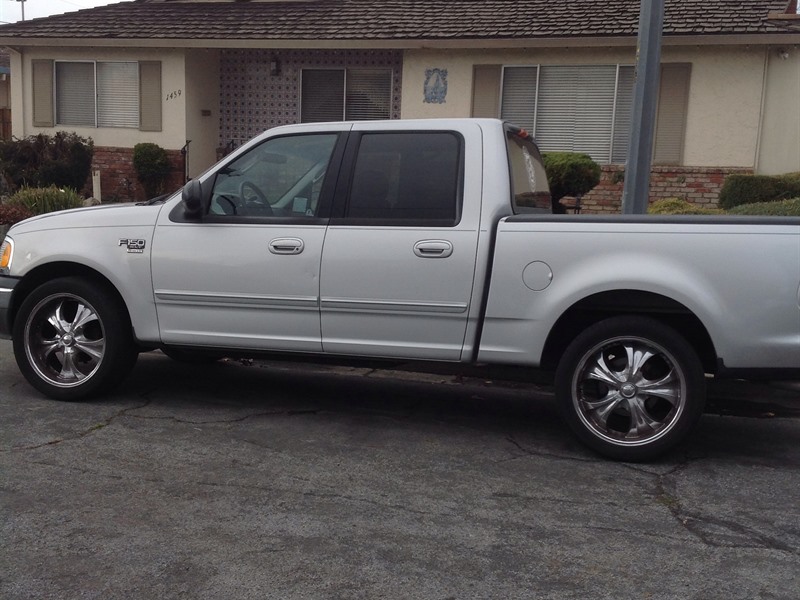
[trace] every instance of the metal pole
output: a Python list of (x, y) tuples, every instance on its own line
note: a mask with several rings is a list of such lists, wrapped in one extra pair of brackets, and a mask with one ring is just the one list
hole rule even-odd
[(641, 0), (639, 32), (637, 50), (635, 83), (629, 148), (622, 202), (622, 212), (626, 214), (646, 214), (649, 201), (649, 186), (659, 89), (661, 44), (664, 14), (664, 0)]

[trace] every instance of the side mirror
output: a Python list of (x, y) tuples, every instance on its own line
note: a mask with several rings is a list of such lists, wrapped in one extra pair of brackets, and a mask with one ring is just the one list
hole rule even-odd
[(182, 201), (184, 205), (184, 214), (187, 219), (198, 220), (201, 218), (203, 210), (203, 201), (201, 185), (198, 180), (193, 179), (187, 182), (184, 186), (182, 192)]

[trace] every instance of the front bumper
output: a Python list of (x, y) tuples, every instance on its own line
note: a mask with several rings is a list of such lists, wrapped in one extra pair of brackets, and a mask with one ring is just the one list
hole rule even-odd
[(11, 334), (10, 311), (13, 292), (20, 279), (15, 277), (5, 276), (0, 275), (0, 339), (11, 339)]

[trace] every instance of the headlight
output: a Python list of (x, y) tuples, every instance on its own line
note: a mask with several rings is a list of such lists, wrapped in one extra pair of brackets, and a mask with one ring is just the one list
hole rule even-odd
[(13, 255), (13, 240), (7, 236), (0, 247), (0, 273), (9, 273)]

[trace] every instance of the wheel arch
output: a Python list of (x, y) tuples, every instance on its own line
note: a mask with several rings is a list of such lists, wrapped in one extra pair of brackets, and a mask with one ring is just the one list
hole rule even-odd
[(577, 335), (591, 325), (611, 317), (626, 315), (648, 316), (674, 329), (691, 344), (699, 356), (705, 372), (715, 372), (718, 366), (716, 349), (709, 333), (702, 321), (688, 307), (673, 299), (657, 293), (631, 289), (620, 289), (601, 292), (585, 297), (572, 305), (558, 318), (548, 335), (543, 349), (541, 365), (547, 369), (555, 369), (566, 348)]
[(98, 271), (88, 266), (78, 263), (66, 261), (58, 261), (40, 265), (28, 272), (15, 287), (11, 305), (9, 309), (9, 325), (12, 329), (20, 307), (28, 296), (38, 287), (46, 282), (57, 278), (70, 277), (80, 277), (92, 281), (101, 286), (114, 295), (121, 305), (125, 307), (125, 314), (121, 315), (130, 326), (131, 322), (130, 310), (122, 295), (113, 283), (108, 278)]

